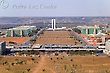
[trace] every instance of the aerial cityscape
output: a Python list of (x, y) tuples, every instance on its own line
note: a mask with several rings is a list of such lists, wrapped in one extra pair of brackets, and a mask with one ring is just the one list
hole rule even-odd
[(110, 73), (110, 0), (0, 0), (0, 73)]
[(110, 17), (23, 17), (1, 17), (0, 20), (0, 69), (0, 73), (110, 73), (110, 45)]

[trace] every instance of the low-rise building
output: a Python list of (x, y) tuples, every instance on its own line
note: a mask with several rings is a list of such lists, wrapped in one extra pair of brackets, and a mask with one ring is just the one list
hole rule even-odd
[(110, 40), (108, 40), (105, 45), (105, 48), (104, 53), (110, 56)]
[(100, 31), (100, 27), (95, 25), (96, 26), (77, 26), (78, 29), (81, 30), (81, 34), (89, 35), (93, 35), (93, 36), (99, 33)]
[(36, 30), (36, 26), (18, 26), (20, 27), (12, 28), (7, 30), (7, 37), (28, 37), (31, 33), (32, 35), (32, 31), (35, 30)]

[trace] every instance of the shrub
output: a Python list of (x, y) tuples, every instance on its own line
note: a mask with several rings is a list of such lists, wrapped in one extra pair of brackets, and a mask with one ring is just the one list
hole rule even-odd
[(73, 61), (73, 59), (69, 60), (72, 61)]
[(45, 70), (46, 69), (41, 70), (44, 72)]
[(34, 61), (36, 59), (33, 58), (30, 60)]
[(52, 61), (52, 58), (51, 59)]
[(30, 70), (31, 69), (27, 69), (28, 73)]

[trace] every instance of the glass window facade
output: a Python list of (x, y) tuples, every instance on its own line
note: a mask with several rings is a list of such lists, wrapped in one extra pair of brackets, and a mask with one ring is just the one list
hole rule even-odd
[(7, 37), (11, 37), (11, 30), (8, 30), (7, 33)]
[(14, 30), (13, 32), (13, 36), (16, 37), (21, 37), (20, 32), (20, 30)]
[(88, 34), (94, 34), (94, 28), (89, 28), (88, 30)]
[(84, 34), (86, 34), (86, 29), (82, 29), (81, 33)]

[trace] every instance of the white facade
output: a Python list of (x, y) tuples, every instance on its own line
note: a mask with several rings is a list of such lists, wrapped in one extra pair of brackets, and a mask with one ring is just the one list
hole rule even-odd
[(105, 48), (104, 53), (110, 56), (110, 40), (108, 40), (105, 45)]
[(51, 23), (52, 27), (53, 28), (49, 28), (46, 30), (61, 30), (66, 29), (66, 27), (62, 27), (60, 28), (56, 27), (56, 20), (54, 19), (52, 19), (52, 25)]
[(52, 19), (52, 29), (55, 30), (56, 28), (56, 23), (55, 19)]

